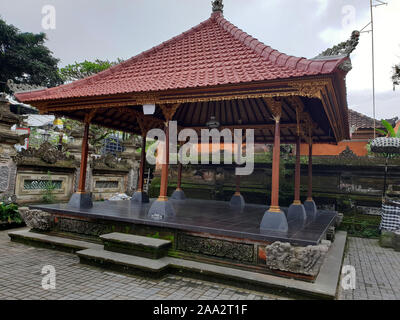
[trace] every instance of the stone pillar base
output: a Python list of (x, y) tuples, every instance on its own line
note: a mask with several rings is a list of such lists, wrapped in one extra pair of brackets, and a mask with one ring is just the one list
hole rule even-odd
[(288, 231), (288, 224), (286, 216), (284, 212), (283, 211), (277, 212), (266, 211), (260, 225), (260, 230), (263, 231), (269, 231), (282, 232), (287, 233)]
[(313, 221), (317, 216), (317, 212), (318, 212), (316, 204), (313, 200), (308, 200), (304, 202), (304, 207), (306, 211), (307, 218), (309, 221)]
[(171, 203), (168, 199), (164, 200), (159, 199), (154, 202), (153, 203), (148, 212), (148, 218), (153, 219), (151, 220), (161, 221), (175, 216), (175, 211)]
[(186, 200), (186, 197), (184, 191), (181, 189), (176, 189), (173, 193), (171, 197), (171, 199), (181, 201)]
[(307, 218), (307, 216), (305, 208), (303, 204), (293, 204), (289, 207), (288, 211), (287, 220), (289, 221), (293, 221), (295, 220), (301, 222), (306, 222)]
[(90, 193), (73, 193), (69, 201), (68, 206), (73, 208), (80, 209), (89, 209), (93, 207), (92, 196), (92, 194)]
[(245, 206), (245, 202), (244, 197), (240, 194), (234, 194), (231, 199), (230, 201), (230, 205), (232, 208), (243, 209)]
[(149, 199), (148, 195), (144, 192), (143, 192), (138, 191), (134, 193), (131, 199), (132, 202), (137, 203), (149, 203)]

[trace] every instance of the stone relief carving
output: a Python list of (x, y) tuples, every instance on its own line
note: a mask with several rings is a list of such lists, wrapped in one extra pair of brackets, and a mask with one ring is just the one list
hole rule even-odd
[(51, 214), (44, 212), (40, 210), (32, 210), (26, 207), (22, 207), (20, 208), (19, 209), (19, 213), (26, 224), (26, 225), (32, 229), (34, 229), (42, 231), (48, 231), (52, 228), (53, 224), (53, 220)]
[(355, 50), (359, 43), (360, 33), (359, 31), (353, 31), (350, 39), (335, 46), (326, 50), (316, 57), (317, 58), (321, 58), (329, 56), (345, 56), (349, 57), (351, 53)]
[(28, 158), (36, 158), (48, 164), (54, 164), (60, 161), (65, 160), (74, 161), (74, 158), (71, 156), (67, 156), (66, 154), (50, 144), (50, 143), (46, 142), (41, 145), (38, 149), (30, 148), (26, 150), (24, 149), (15, 156), (14, 155), (14, 160), (16, 164), (21, 164)]
[(223, 6), (223, 1), (221, 0), (214, 0), (216, 1), (212, 1), (212, 8), (213, 12), (223, 12), (224, 4)]
[(341, 153), (340, 152), (339, 157), (348, 158), (357, 158), (358, 156), (347, 146), (345, 150)]
[(220, 258), (226, 258), (242, 262), (248, 262), (250, 263), (254, 261), (254, 246), (249, 244), (238, 243), (217, 239), (212, 239), (192, 236), (183, 234), (179, 234), (177, 242), (177, 249), (184, 251), (212, 256)]
[(330, 247), (331, 243), (330, 241), (322, 241), (320, 245), (316, 246), (299, 247), (295, 247), (288, 243), (276, 242), (266, 247), (266, 266), (271, 269), (289, 272), (298, 274), (302, 274), (314, 276), (318, 275), (319, 270), (324, 261), (326, 255)]

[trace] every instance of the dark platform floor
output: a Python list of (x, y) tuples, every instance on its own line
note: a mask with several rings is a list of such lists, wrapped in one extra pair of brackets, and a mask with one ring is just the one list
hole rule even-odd
[(260, 231), (259, 227), (263, 216), (268, 206), (248, 204), (241, 212), (231, 209), (228, 202), (189, 199), (185, 201), (178, 201), (170, 200), (174, 207), (176, 215), (161, 221), (154, 220), (147, 216), (150, 207), (154, 199), (152, 199), (150, 204), (143, 205), (131, 203), (130, 201), (107, 202), (95, 202), (92, 209), (77, 209), (71, 208), (66, 204), (36, 205), (30, 207), (53, 213), (108, 220), (129, 223), (162, 227), (232, 237), (242, 239), (248, 239), (260, 241), (281, 241), (299, 245), (315, 245), (320, 242), (330, 225), (334, 223), (337, 213), (332, 211), (319, 211), (317, 218), (313, 221), (308, 221), (305, 225), (297, 222), (289, 222), (289, 233), (285, 233), (270, 231)]

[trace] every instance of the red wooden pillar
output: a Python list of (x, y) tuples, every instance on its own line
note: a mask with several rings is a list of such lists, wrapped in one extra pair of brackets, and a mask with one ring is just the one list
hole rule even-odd
[(294, 200), (293, 204), (296, 205), (301, 205), (300, 196), (300, 192), (301, 172), (300, 153), (301, 138), (298, 135), (296, 138), (296, 154), (295, 173), (295, 181), (294, 196)]
[(84, 134), (82, 144), (81, 158), (80, 171), (80, 175), (79, 180), (78, 189), (77, 193), (85, 193), (86, 175), (87, 171), (88, 153), (88, 148), (89, 128), (89, 122), (85, 122), (84, 127)]
[(175, 190), (182, 191), (181, 185), (182, 173), (182, 167), (183, 169), (182, 163), (179, 162), (178, 166), (178, 170), (177, 185), (177, 189)]
[(239, 196), (241, 195), (240, 188), (240, 176), (238, 175), (236, 175), (236, 189), (235, 196)]
[(312, 166), (313, 165), (312, 160), (312, 149), (313, 151), (312, 140), (309, 144), (309, 155), (308, 174), (308, 194), (307, 201), (313, 201), (312, 192), (312, 177), (313, 173)]
[(137, 192), (143, 192), (144, 184), (144, 179), (146, 163), (146, 140), (147, 132), (143, 132), (142, 135), (141, 157), (140, 164), (139, 175), (139, 179), (138, 188)]
[(280, 120), (276, 118), (275, 122), (275, 126), (273, 154), (272, 173), (272, 184), (271, 201), (271, 205), (269, 211), (274, 212), (280, 213), (281, 212), (279, 204), (279, 186), (280, 164)]
[(165, 161), (162, 165), (161, 179), (160, 190), (160, 194), (158, 200), (159, 201), (168, 201), (168, 178), (169, 158), (169, 126), (168, 122), (166, 122), (165, 129), (165, 145), (166, 143), (165, 150), (166, 154), (165, 157)]

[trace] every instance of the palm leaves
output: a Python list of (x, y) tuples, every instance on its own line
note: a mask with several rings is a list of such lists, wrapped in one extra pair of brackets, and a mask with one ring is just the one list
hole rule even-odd
[(400, 129), (399, 129), (396, 134), (395, 128), (387, 121), (385, 120), (382, 120), (382, 123), (386, 130), (376, 129), (377, 132), (385, 136), (391, 137), (394, 138), (400, 138)]

